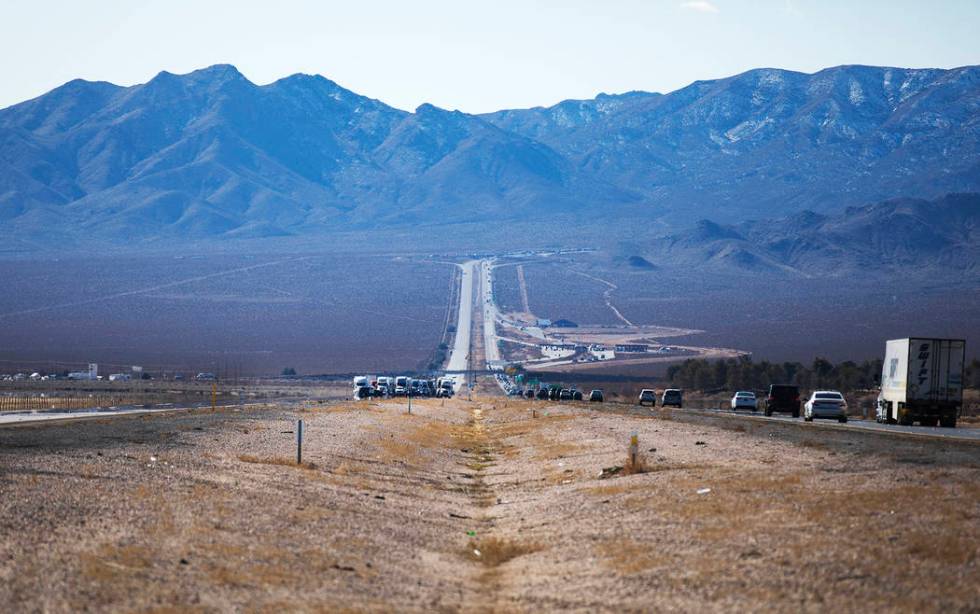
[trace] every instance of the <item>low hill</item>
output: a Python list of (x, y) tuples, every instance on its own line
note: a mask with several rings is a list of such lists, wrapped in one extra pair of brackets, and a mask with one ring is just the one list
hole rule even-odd
[(701, 220), (694, 227), (665, 237), (654, 252), (657, 260), (709, 268), (731, 268), (754, 271), (794, 273), (808, 275), (839, 275), (891, 271), (932, 269), (972, 274), (980, 273), (980, 193), (946, 195), (935, 200), (897, 199), (861, 207), (851, 207), (834, 215), (824, 215), (809, 211), (777, 219), (748, 221), (733, 225), (720, 225), (709, 220)]

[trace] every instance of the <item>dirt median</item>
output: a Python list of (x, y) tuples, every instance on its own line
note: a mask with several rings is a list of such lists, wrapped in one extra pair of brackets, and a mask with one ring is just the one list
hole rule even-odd
[[(0, 431), (0, 601), (10, 611), (141, 610), (264, 611), (410, 610), (443, 611), (781, 610), (874, 609), (968, 611), (980, 607), (978, 556), (980, 545), (980, 468), (959, 458), (907, 456), (903, 461), (865, 449), (850, 451), (815, 440), (791, 441), (714, 426), (591, 411), (587, 405), (558, 405), (482, 397), (472, 401), (414, 400), (410, 416), (404, 401), (331, 405), (302, 412), (267, 409), (109, 420), (70, 425)], [(627, 452), (631, 433), (637, 434), (643, 472), (629, 474)], [(305, 419), (304, 466), (295, 466), (295, 418)]]

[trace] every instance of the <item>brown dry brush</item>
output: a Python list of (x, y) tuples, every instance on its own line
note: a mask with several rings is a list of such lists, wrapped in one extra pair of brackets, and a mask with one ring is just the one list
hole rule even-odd
[(238, 456), (239, 460), (246, 463), (271, 465), (280, 466), (298, 467), (304, 469), (313, 470), (318, 467), (312, 462), (305, 462), (299, 465), (292, 459), (280, 457), (259, 457), (251, 455), (243, 454)]
[(518, 542), (498, 537), (487, 537), (477, 540), (470, 540), (467, 546), (466, 555), (468, 559), (479, 562), (488, 567), (496, 567), (518, 557), (542, 550), (542, 545), (532, 542)]
[(657, 470), (657, 468), (648, 464), (643, 455), (638, 452), (634, 461), (632, 455), (628, 453), (623, 466), (615, 466), (603, 468), (599, 475), (599, 479), (607, 479), (621, 476), (641, 474)]
[(641, 474), (649, 472), (650, 468), (642, 453), (638, 452), (635, 456), (635, 463), (633, 455), (628, 454), (621, 473), (624, 475), (628, 475)]

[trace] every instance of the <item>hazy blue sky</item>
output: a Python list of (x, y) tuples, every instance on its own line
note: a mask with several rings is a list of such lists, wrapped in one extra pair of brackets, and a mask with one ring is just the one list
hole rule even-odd
[(252, 81), (263, 84), (296, 72), (321, 73), (346, 87), (407, 110), (423, 102), (471, 112), (551, 104), (563, 99), (631, 90), (670, 91), (696, 80), (721, 77), (764, 65), (810, 72), (828, 66), (853, 63), (922, 67), (948, 67), (980, 63), (980, 0), (748, 0), (468, 1), (236, 1), (0, 0), (0, 108), (30, 98), (76, 77), (130, 84), (145, 82), (162, 69), (180, 73), (216, 63), (233, 63)]

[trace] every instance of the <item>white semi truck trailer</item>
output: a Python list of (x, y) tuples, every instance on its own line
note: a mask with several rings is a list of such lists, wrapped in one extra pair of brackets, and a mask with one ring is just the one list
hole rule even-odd
[(910, 425), (917, 421), (924, 426), (955, 427), (962, 406), (963, 378), (965, 358), (965, 341), (956, 339), (916, 338), (907, 338), (887, 341), (881, 381), (881, 391), (878, 398), (876, 414), (877, 421)]

